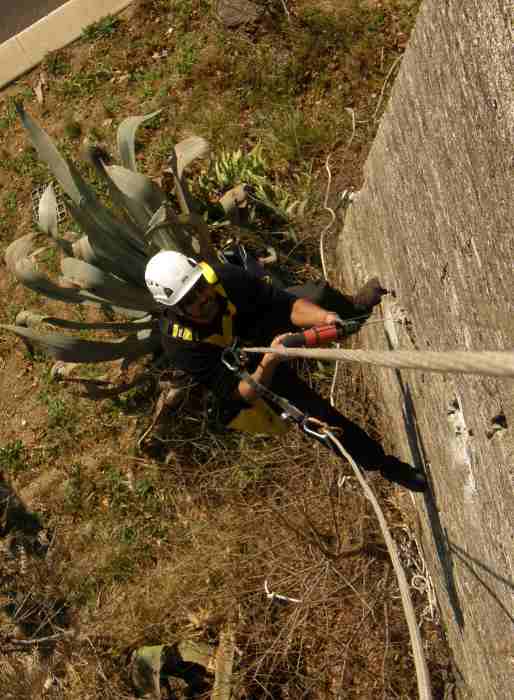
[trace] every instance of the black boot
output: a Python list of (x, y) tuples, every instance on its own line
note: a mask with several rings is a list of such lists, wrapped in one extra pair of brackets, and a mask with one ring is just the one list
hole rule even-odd
[(380, 473), (386, 480), (404, 487), (411, 491), (418, 492), (424, 492), (427, 488), (427, 481), (422, 471), (416, 469), (394, 457), (388, 456), (380, 469)]
[(358, 310), (365, 313), (371, 313), (373, 307), (379, 304), (383, 295), (388, 293), (388, 291), (382, 287), (377, 277), (375, 277), (368, 280), (353, 297), (353, 303)]

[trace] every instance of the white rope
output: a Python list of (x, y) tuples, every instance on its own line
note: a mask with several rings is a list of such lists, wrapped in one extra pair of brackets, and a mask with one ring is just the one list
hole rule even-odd
[(412, 646), (417, 677), (419, 700), (431, 700), (432, 696), (430, 679), (421, 637), (417, 623), (414, 609), (406, 576), (400, 560), (396, 545), (391, 535), (384, 515), (376, 498), (356, 463), (340, 442), (329, 430), (327, 434), (336, 448), (348, 461), (365, 494), (366, 498), (370, 501), (380, 526), (393, 566), (399, 585), (401, 598), (408, 627)]
[[(420, 700), (430, 700), (432, 696), (430, 678), (422, 643), (406, 576), (401, 563), (397, 549), (382, 511), (372, 491), (352, 457), (343, 447), (341, 443), (329, 432), (328, 434), (333, 444), (340, 454), (348, 460), (366, 496), (371, 503), (379, 522), (380, 528), (384, 537), (398, 581), (404, 611), (408, 626), (414, 657)], [(329, 160), (327, 157), (326, 166), (328, 177), (327, 189), (325, 197), (324, 207), (331, 215), (331, 220), (322, 233), (320, 239), (320, 252), (325, 280), (327, 278), (327, 271), (324, 256), (324, 236), (331, 227), (335, 221), (335, 214), (328, 206), (328, 199), (331, 181), (331, 173), (329, 165)], [(330, 394), (330, 403), (334, 407), (334, 396), (340, 358), (336, 358)], [(338, 480), (338, 486), (342, 487), (347, 476), (340, 476)], [(388, 646), (388, 633), (386, 632), (386, 648), (383, 671), (385, 674), (385, 662)], [(355, 131), (355, 117), (352, 111), (353, 123), (352, 139)], [(335, 352), (344, 353), (338, 343)], [(273, 598), (274, 594), (270, 595), (267, 589), (267, 582), (265, 582), (265, 588), (269, 598)], [(386, 629), (387, 631), (387, 609), (384, 605), (386, 617)]]
[(263, 347), (250, 347), (243, 350), (248, 353), (270, 353), (292, 358), (299, 357), (319, 360), (334, 361), (343, 360), (397, 369), (407, 369), (445, 373), (456, 373), (471, 374), (504, 378), (514, 378), (514, 351), (412, 351), (408, 350), (388, 351), (379, 351), (336, 349), (315, 349), (293, 348)]
[(284, 602), (288, 602), (295, 603), (299, 604), (303, 602), (303, 600), (290, 597), (270, 591), (267, 579), (264, 582), (264, 587), (267, 598), (271, 600), (279, 600)]

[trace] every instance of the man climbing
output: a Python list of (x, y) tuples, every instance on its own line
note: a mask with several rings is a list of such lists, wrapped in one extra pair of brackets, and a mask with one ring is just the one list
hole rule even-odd
[[(386, 292), (376, 278), (370, 279), (352, 299), (324, 284), (309, 283), (300, 287), (282, 289), (236, 265), (199, 263), (175, 251), (161, 251), (150, 260), (146, 268), (145, 278), (147, 286), (156, 301), (162, 305), (161, 329), (163, 346), (173, 367), (185, 371), (196, 381), (209, 389), (216, 398), (219, 419), (227, 427), (248, 432), (281, 434), (289, 427), (280, 417), (279, 412), (263, 400), (252, 385), (229, 370), (222, 362), (222, 351), (231, 345), (236, 337), (247, 343), (257, 341), (261, 345), (280, 346), (288, 332), (295, 329), (345, 322), (349, 323), (349, 332), (355, 332), (369, 316)], [(366, 432), (335, 409), (312, 389), (277, 354), (267, 353), (256, 357), (247, 369), (253, 380), (287, 399), (303, 412), (332, 426), (342, 428), (342, 444), (365, 470), (379, 469), (384, 478), (414, 491), (422, 491), (427, 487), (423, 474), (393, 456), (386, 455), (380, 444), (368, 436)]]

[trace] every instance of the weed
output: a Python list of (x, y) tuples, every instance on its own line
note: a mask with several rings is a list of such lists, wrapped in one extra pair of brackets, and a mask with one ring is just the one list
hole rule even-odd
[(131, 497), (131, 496), (128, 486), (126, 475), (114, 466), (108, 465), (105, 468), (104, 476), (109, 496), (111, 507), (115, 510), (127, 511)]
[(192, 34), (187, 34), (182, 41), (178, 50), (178, 54), (176, 64), (177, 71), (183, 78), (191, 75), (193, 68), (199, 57), (199, 50), (197, 40)]
[(67, 52), (62, 50), (57, 50), (46, 55), (41, 66), (52, 76), (62, 76), (69, 72), (70, 68)]
[(149, 479), (145, 478), (136, 482), (135, 492), (138, 496), (142, 498), (146, 498), (153, 493), (154, 487), (152, 483)]
[(122, 544), (128, 544), (126, 545), (134, 544), (137, 538), (137, 531), (135, 527), (129, 526), (125, 526), (121, 528), (119, 535), (119, 539)]
[(48, 423), (48, 427), (53, 428), (62, 427), (69, 422), (72, 417), (72, 413), (65, 402), (59, 397), (52, 393), (50, 389), (45, 387), (38, 393), (38, 399), (47, 407)]
[(64, 131), (67, 137), (71, 139), (76, 140), (80, 138), (82, 134), (82, 129), (81, 124), (74, 120), (71, 120), (66, 123), (64, 127)]
[(42, 163), (37, 158), (36, 151), (31, 147), (25, 147), (21, 153), (12, 158), (8, 157), (3, 160), (3, 168), (21, 176), (30, 176), (33, 181), (40, 182), (44, 177), (46, 169)]
[(111, 94), (106, 95), (103, 101), (103, 106), (106, 114), (111, 117), (117, 115), (119, 112), (121, 104), (120, 96), (111, 93)]
[(106, 17), (101, 19), (97, 22), (85, 27), (82, 33), (82, 36), (85, 40), (92, 41), (99, 39), (108, 38), (113, 36), (121, 23), (120, 19), (111, 15), (107, 15)]
[(4, 205), (7, 211), (12, 214), (17, 210), (18, 204), (16, 192), (9, 192), (4, 198)]
[(16, 107), (16, 98), (12, 97), (9, 97), (4, 104), (4, 107), (0, 117), (0, 131), (8, 130), (15, 122), (17, 118)]
[(100, 573), (101, 577), (105, 583), (120, 583), (128, 581), (132, 578), (136, 568), (136, 564), (134, 560), (134, 554), (131, 548), (132, 541), (126, 542), (124, 548), (113, 557)]
[(0, 470), (4, 469), (8, 472), (16, 474), (29, 468), (28, 459), (27, 460), (28, 454), (26, 448), (21, 440), (16, 440), (8, 443), (3, 447), (0, 447)]
[(103, 129), (100, 127), (96, 126), (92, 126), (89, 131), (89, 135), (91, 140), (93, 141), (100, 142), (104, 141), (105, 137), (105, 133)]
[(112, 72), (110, 68), (105, 66), (100, 65), (91, 72), (80, 72), (63, 81), (58, 88), (63, 97), (76, 98), (88, 95), (93, 95), (100, 86), (112, 78)]
[(81, 511), (82, 501), (82, 481), (81, 468), (79, 464), (72, 464), (70, 475), (65, 483), (64, 496), (64, 504), (66, 512), (75, 513)]
[(261, 114), (262, 125), (270, 135), (267, 145), (275, 160), (287, 163), (299, 163), (309, 160), (317, 153), (326, 151), (334, 142), (336, 133), (337, 123), (326, 119), (322, 121), (313, 121), (303, 110), (290, 108), (275, 111), (272, 115)]

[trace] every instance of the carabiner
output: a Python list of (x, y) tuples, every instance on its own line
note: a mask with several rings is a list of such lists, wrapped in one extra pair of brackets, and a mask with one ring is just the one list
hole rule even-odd
[(235, 372), (239, 372), (244, 364), (242, 351), (237, 347), (238, 343), (237, 337), (233, 342), (231, 346), (224, 349), (221, 358), (222, 362), (230, 371)]
[[(329, 438), (325, 430), (325, 426), (318, 420), (309, 416), (305, 416), (300, 426), (304, 433), (318, 440), (323, 443), (328, 442)], [(316, 430), (310, 427), (309, 428), (309, 422), (318, 425), (321, 429)]]

